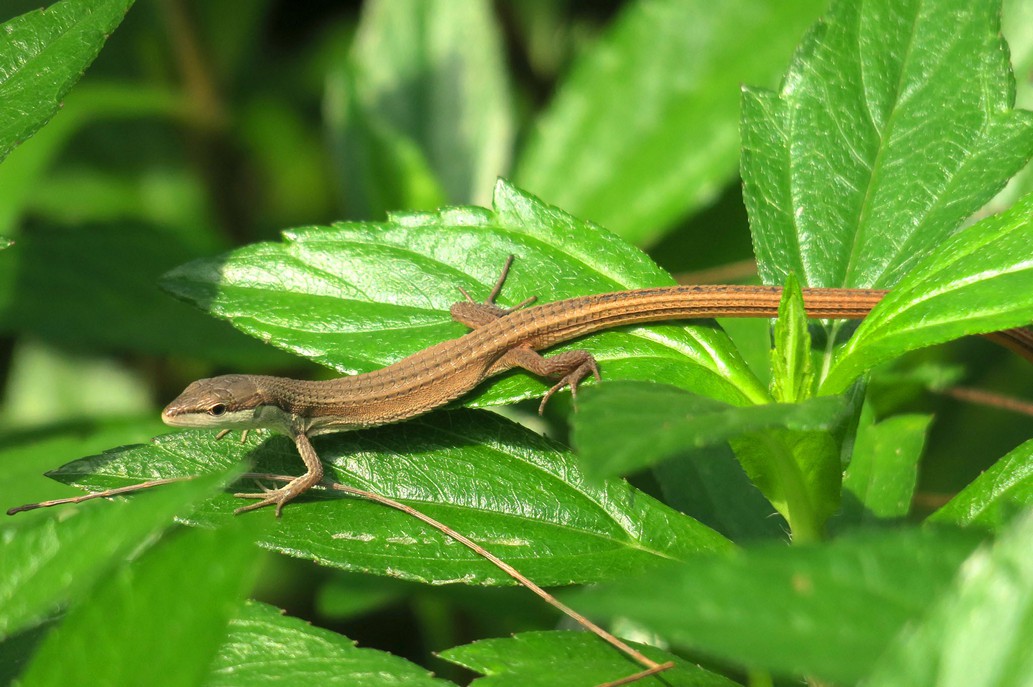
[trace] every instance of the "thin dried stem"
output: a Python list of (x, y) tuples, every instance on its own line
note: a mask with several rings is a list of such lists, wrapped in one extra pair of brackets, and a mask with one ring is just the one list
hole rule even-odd
[[(612, 682), (603, 683), (597, 687), (619, 687), (658, 673), (673, 667), (673, 662), (657, 663), (560, 601), (525, 576), (512, 566), (464, 535), (416, 509), (403, 503), (375, 493), (335, 482), (330, 484), (325, 482), (315, 486), (329, 488), (393, 508), (419, 520), (470, 549), (491, 563), (555, 608), (614, 647), (644, 666), (645, 670)], [(142, 483), (73, 497), (28, 504), (7, 510), (8, 515), (39, 508), (78, 503), (98, 498), (105, 498), (127, 494), (166, 484), (193, 480), (195, 476), (186, 476), (147, 481)], [(295, 479), (291, 476), (266, 473), (246, 473), (240, 478), (286, 482)]]

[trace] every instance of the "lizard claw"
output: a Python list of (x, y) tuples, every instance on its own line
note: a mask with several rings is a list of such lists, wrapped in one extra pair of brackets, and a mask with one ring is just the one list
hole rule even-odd
[(285, 504), (294, 498), (295, 494), (285, 487), (273, 490), (263, 487), (263, 493), (235, 493), (234, 496), (238, 498), (253, 499), (261, 499), (257, 502), (243, 506), (234, 510), (234, 515), (262, 508), (271, 505), (276, 505), (275, 515), (278, 519)]
[(574, 370), (563, 377), (547, 391), (542, 400), (539, 407), (539, 415), (543, 414), (547, 403), (554, 394), (564, 388), (569, 386), (573, 403), (574, 410), (577, 411), (576, 399), (578, 386), (582, 380), (590, 374), (594, 377), (596, 381), (601, 381), (601, 376), (596, 361), (590, 357)]

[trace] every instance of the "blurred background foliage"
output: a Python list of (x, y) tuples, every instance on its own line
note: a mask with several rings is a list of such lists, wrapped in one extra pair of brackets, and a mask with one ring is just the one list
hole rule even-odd
[[(367, 2), (243, 0), (139, 0), (53, 120), (0, 164), (0, 234), (17, 242), (0, 254), (1, 455), (13, 468), (0, 477), (6, 506), (72, 492), (41, 474), (79, 456), (161, 434), (158, 409), (193, 378), (234, 370), (312, 376), (327, 374), (258, 342), (159, 291), (157, 279), (174, 266), (251, 242), (274, 239), (281, 229), (344, 220), (381, 220), (387, 211), (487, 202), (499, 175), (573, 214), (600, 223), (644, 247), (662, 266), (689, 281), (755, 281), (748, 227), (737, 175), (739, 84), (775, 88), (802, 33), (826, 8), (820, 1), (737, 0), (730, 2), (554, 0), (383, 0)], [(471, 639), (549, 625), (551, 613), (528, 601), (523, 590), (437, 589), (331, 571), (270, 556), (259, 597), (370, 645), (424, 661), (431, 652)], [(956, 384), (1027, 396), (1029, 374), (1017, 360), (980, 341), (964, 341), (912, 355), (873, 377), (873, 401), (878, 413), (935, 413), (922, 466), (921, 506), (930, 509), (1032, 433), (1030, 418), (952, 398), (935, 390)], [(1006, 1), (1003, 22), (1018, 77), (1018, 107), (1033, 108), (1033, 2)], [(1004, 208), (1033, 185), (1028, 168), (987, 211)], [(0, 22), (38, 7), (39, 0), (4, 0)], [(766, 323), (733, 323), (729, 329), (758, 328)]]

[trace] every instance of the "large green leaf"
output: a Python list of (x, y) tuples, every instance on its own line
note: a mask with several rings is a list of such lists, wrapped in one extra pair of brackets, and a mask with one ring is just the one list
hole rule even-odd
[(228, 635), (218, 651), (204, 684), (208, 687), (233, 687), (239, 685), (291, 684), (316, 684), (329, 687), (376, 687), (398, 685), (417, 687), (444, 687), (453, 683), (432, 677), (427, 670), (385, 652), (355, 646), (354, 642), (341, 635), (284, 615), (278, 609), (256, 602), (249, 602), (241, 606), (235, 618), (229, 622)]
[[(512, 637), (480, 640), (467, 645), (452, 648), (440, 653), (440, 657), (485, 675), (471, 682), (472, 687), (553, 687), (558, 684), (570, 687), (590, 687), (631, 675), (643, 669), (641, 665), (588, 632), (523, 632)], [(633, 683), (642, 687), (734, 687), (737, 683), (655, 647), (637, 646), (646, 656), (658, 663), (674, 661), (674, 667), (658, 675)]]
[(1033, 577), (1033, 556), (1030, 543), (1033, 539), (1033, 511), (1028, 513), (1007, 529), (993, 546), (979, 550), (967, 561), (951, 590), (927, 617), (909, 629), (892, 644), (874, 672), (864, 683), (867, 687), (964, 685), (968, 687), (1027, 687), (1033, 683)]
[(818, 546), (771, 546), (724, 555), (700, 556), (690, 562), (621, 583), (577, 593), (569, 600), (578, 610), (628, 618), (658, 632), (668, 640), (753, 668), (850, 684), (863, 677), (905, 624), (918, 619), (950, 584), (962, 562), (977, 545), (978, 539), (956, 531), (897, 530), (853, 536)]
[(128, 504), (98, 504), (51, 514), (48, 518), (22, 522), (8, 520), (0, 531), (0, 549), (4, 566), (0, 567), (0, 637), (5, 637), (17, 631), (39, 623), (47, 615), (88, 589), (99, 577), (140, 546), (156, 532), (169, 525), (173, 515), (180, 514), (203, 494), (213, 489), (215, 482), (209, 479), (199, 483), (172, 486), (160, 494)]
[(179, 533), (147, 551), (138, 559), (101, 581), (91, 593), (77, 598), (63, 621), (43, 641), (20, 682), (27, 687), (50, 685), (59, 686), (81, 683), (85, 676), (100, 674), (99, 682), (112, 685), (151, 684), (187, 687), (200, 684), (222, 643), (230, 620), (234, 615), (255, 574), (258, 553), (242, 522), (214, 531), (197, 530)]
[(964, 526), (973, 525), (999, 530), (1017, 513), (1033, 506), (1033, 439), (1024, 443), (995, 463), (992, 467), (977, 478), (944, 506), (930, 517), (931, 522), (951, 523)]
[(739, 86), (744, 82), (772, 84), (799, 37), (824, 7), (824, 1), (768, 2), (761, 0), (732, 0), (716, 3), (699, 0), (656, 0), (628, 4), (609, 32), (576, 63), (569, 78), (561, 87), (520, 157), (516, 178), (520, 185), (575, 214), (602, 223), (636, 244), (655, 239), (680, 217), (710, 201), (735, 174), (738, 157), (737, 115)]
[[(284, 243), (250, 245), (218, 259), (190, 263), (170, 273), (163, 284), (175, 294), (215, 313), (249, 334), (343, 372), (352, 373), (376, 369), (433, 344), (462, 335), (467, 328), (451, 320), (447, 309), (459, 298), (457, 286), (480, 298), (487, 297), (508, 254), (517, 256), (499, 303), (513, 306), (534, 294), (541, 302), (622, 289), (673, 284), (673, 280), (642, 253), (601, 228), (576, 219), (500, 181), (492, 211), (472, 207), (445, 209), (437, 213), (397, 215), (380, 224), (351, 223), (289, 231)], [(597, 357), (607, 378), (658, 379), (733, 403), (763, 402), (768, 396), (724, 334), (709, 323), (681, 328), (673, 324), (604, 333), (554, 350), (587, 349)], [(493, 382), (467, 402), (477, 406), (501, 404), (542, 394), (550, 385), (520, 372)]]
[(940, 246), (939, 250), (911, 268), (907, 276), (872, 311), (838, 355), (821, 387), (821, 393), (838, 393), (845, 389), (860, 375), (875, 365), (914, 349), (972, 334), (990, 332), (1033, 323), (1033, 200), (1030, 194), (1006, 212), (985, 219), (957, 234)]
[[(331, 479), (403, 501), (475, 540), (543, 585), (595, 581), (630, 574), (661, 562), (728, 546), (723, 537), (619, 480), (598, 485), (585, 481), (568, 450), (485, 410), (435, 414), (399, 425), (317, 438), (314, 443)], [(259, 539), (263, 546), (340, 568), (437, 583), (510, 584), (510, 578), (474, 553), (408, 515), (367, 501), (315, 492), (285, 507), (282, 518)], [(51, 476), (93, 489), (135, 483), (148, 479), (217, 472), (250, 458), (256, 471), (298, 475), (302, 464), (292, 441), (260, 431), (246, 445), (229, 439), (216, 443), (207, 431), (161, 436), (154, 444), (125, 448), (68, 464)], [(213, 526), (230, 520), (241, 501), (223, 493), (194, 514), (194, 521)], [(269, 521), (275, 519), (270, 508), (242, 516)]]
[(59, 109), (62, 99), (93, 61), (109, 35), (121, 22), (133, 0), (63, 0), (44, 10), (38, 10), (12, 19), (0, 26), (0, 160), (47, 122)]
[[(385, 211), (412, 208), (391, 202), (419, 200), (420, 195), (403, 189), (414, 182), (440, 186), (446, 202), (487, 202), (494, 180), (507, 171), (514, 132), (509, 89), (504, 68), (503, 42), (489, 2), (478, 0), (457, 3), (450, 0), (377, 0), (365, 4), (349, 63), (332, 75), (328, 85), (330, 125), (349, 210), (358, 218), (380, 219)], [(383, 174), (391, 168), (403, 178), (396, 178)]]
[(999, 4), (964, 0), (879, 0), (870, 2), (836, 1), (825, 21), (815, 27), (799, 48), (779, 93), (750, 89), (743, 96), (743, 179), (760, 273), (767, 284), (781, 284), (791, 270), (808, 286), (892, 286), (955, 231), (965, 219), (992, 198), (1033, 153), (1033, 113), (1012, 110), (1015, 88), (1007, 51), (999, 32)]

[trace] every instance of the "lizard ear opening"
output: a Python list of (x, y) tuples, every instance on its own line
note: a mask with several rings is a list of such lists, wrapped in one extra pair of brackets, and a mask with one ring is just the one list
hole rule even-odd
[(212, 406), (208, 409), (208, 413), (213, 416), (218, 417), (222, 415), (226, 412), (227, 408), (225, 404), (219, 403)]

